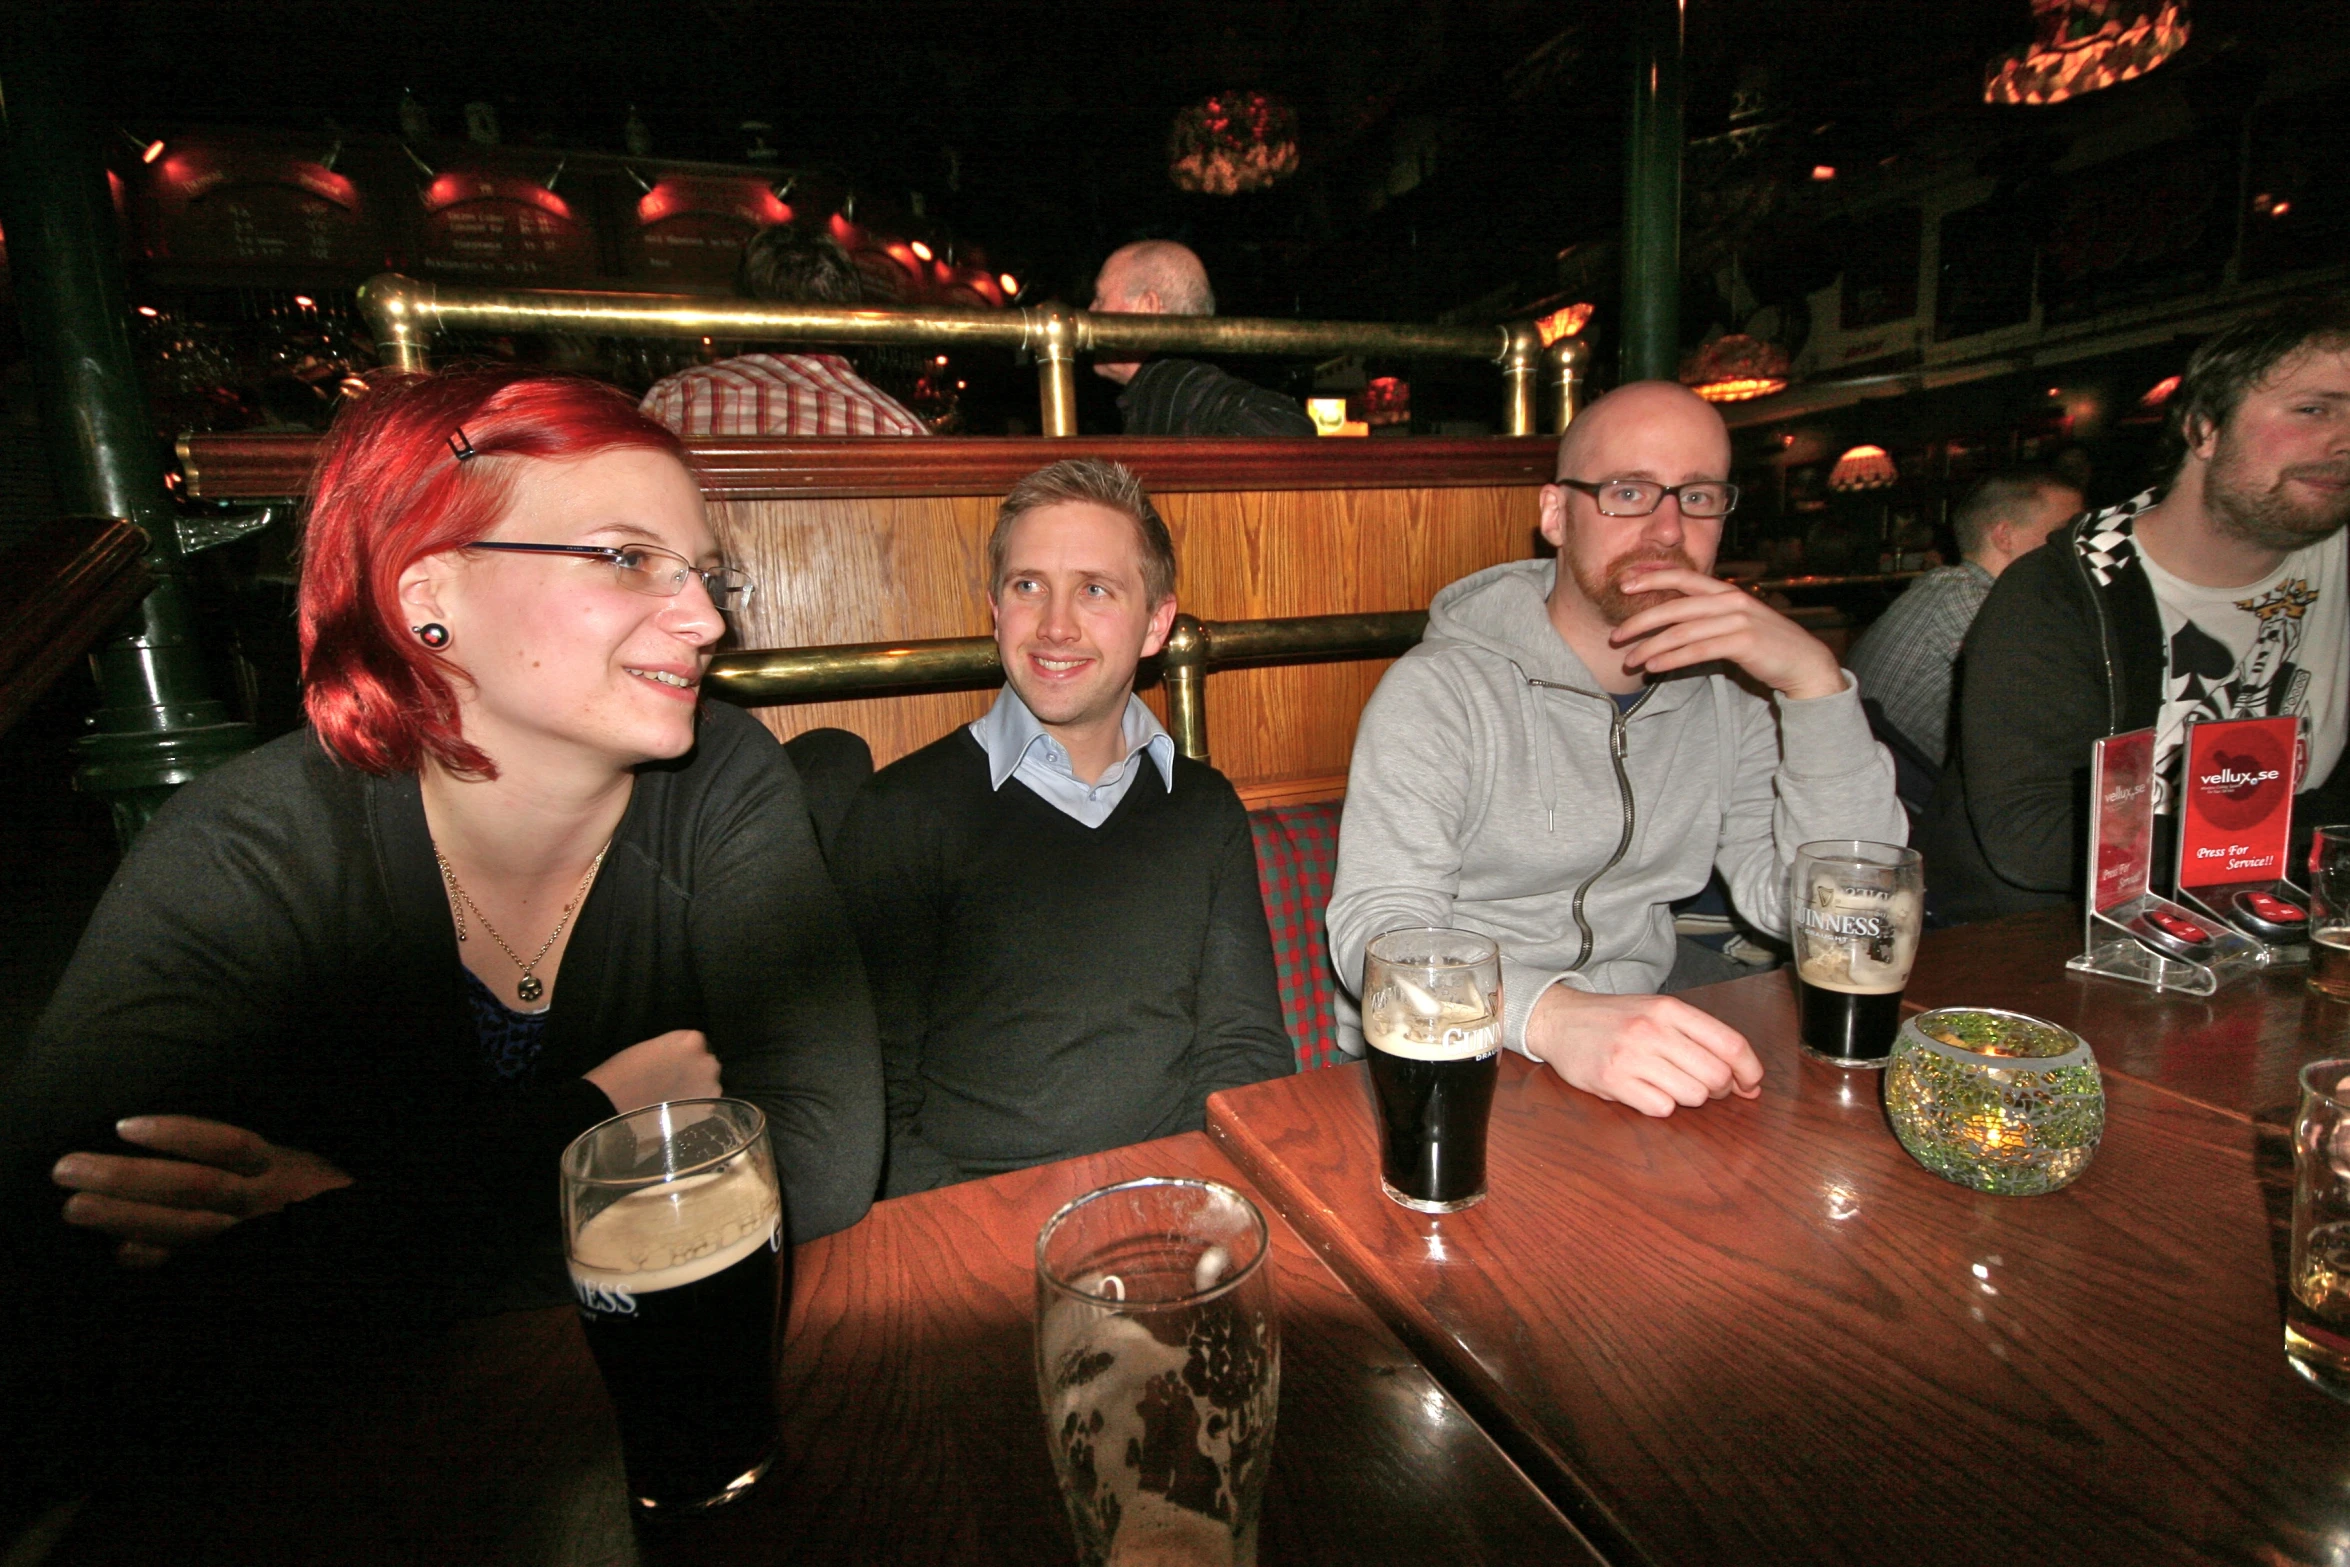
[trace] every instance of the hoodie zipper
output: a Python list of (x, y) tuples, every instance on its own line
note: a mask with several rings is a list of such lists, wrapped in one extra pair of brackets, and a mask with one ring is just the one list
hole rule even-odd
[[(1580, 971), (1590, 958), (1594, 947), (1594, 934), (1585, 914), (1586, 897), (1598, 880), (1619, 864), (1627, 852), (1636, 826), (1636, 806), (1626, 763), (1628, 748), (1627, 719), (1645, 703), (1648, 693), (1645, 689), (1629, 711), (1616, 706), (1609, 697), (1612, 712), (1609, 745), (1610, 757), (1619, 790), (1622, 812), (1622, 824), (1618, 842), (1611, 857), (1578, 886), (1571, 904), (1571, 914), (1579, 934), (1580, 950), (1569, 970)], [(1577, 687), (1529, 678), (1530, 687), (1564, 690), (1590, 696)], [(1537, 737), (1537, 743), (1548, 744), (1547, 733)]]

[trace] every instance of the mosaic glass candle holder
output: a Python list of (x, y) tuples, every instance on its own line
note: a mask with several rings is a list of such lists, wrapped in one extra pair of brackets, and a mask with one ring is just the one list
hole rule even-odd
[(1901, 1026), (1885, 1081), (1885, 1102), (1899, 1142), (1926, 1168), (1956, 1183), (1995, 1195), (2039, 1195), (2065, 1187), (2089, 1166), (2104, 1129), (2105, 1103), (2100, 1074), (2087, 1043), (2066, 1028), (2022, 1014), (1985, 1008), (1945, 1008), (1911, 1016)]

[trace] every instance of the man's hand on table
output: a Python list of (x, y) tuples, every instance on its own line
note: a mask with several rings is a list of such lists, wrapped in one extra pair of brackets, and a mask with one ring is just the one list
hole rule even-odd
[(1612, 646), (1625, 650), (1623, 667), (1653, 675), (1718, 660), (1727, 661), (1788, 700), (1808, 700), (1837, 694), (1845, 688), (1842, 670), (1826, 644), (1752, 594), (1708, 574), (1667, 566), (1640, 566), (1626, 573), (1621, 585), (1625, 593), (1669, 592), (1680, 595), (1630, 616), (1608, 638)]
[(211, 1120), (183, 1116), (141, 1116), (117, 1122), (116, 1132), (124, 1141), (171, 1157), (159, 1158), (75, 1152), (53, 1166), (52, 1180), (76, 1193), (63, 1205), (65, 1222), (109, 1234), (118, 1241), (117, 1258), (126, 1267), (153, 1267), (167, 1260), (175, 1249), (212, 1239), (239, 1222), (352, 1183), (350, 1177), (320, 1156), (271, 1144), (254, 1132)]
[(1698, 1106), (1731, 1093), (1757, 1098), (1764, 1068), (1745, 1038), (1729, 1026), (1676, 998), (1658, 995), (1601, 995), (1576, 990), (1562, 983), (1552, 985), (1537, 1002), (1525, 1028), (1528, 1053), (1551, 1066), (1569, 1085), (1656, 1117), (1669, 1116), (1676, 1106)]

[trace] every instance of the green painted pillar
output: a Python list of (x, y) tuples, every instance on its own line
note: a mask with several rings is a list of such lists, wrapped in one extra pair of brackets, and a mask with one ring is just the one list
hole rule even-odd
[(0, 34), (0, 212), (21, 319), (33, 366), (47, 456), (58, 502), (65, 513), (124, 516), (146, 530), (156, 587), (135, 613), (91, 655), (101, 702), (81, 743), (77, 787), (108, 797), (125, 846), (178, 785), (253, 744), (253, 732), (214, 697), (199, 655), (174, 506), (132, 352), (118, 230), (98, 131), (84, 97), (86, 61), (73, 18), (79, 6), (25, 6)]
[(1632, 78), (1626, 140), (1620, 380), (1673, 379), (1678, 368), (1681, 183), (1684, 134), (1683, 65), (1686, 0), (1632, 0)]

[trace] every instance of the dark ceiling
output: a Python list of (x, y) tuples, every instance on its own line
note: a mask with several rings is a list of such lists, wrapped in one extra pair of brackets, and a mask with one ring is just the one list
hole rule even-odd
[[(393, 131), (405, 88), (452, 134), (468, 99), (495, 103), (508, 141), (619, 150), (628, 107), (637, 106), (661, 155), (739, 160), (745, 120), (767, 121), (786, 164), (829, 167), (894, 205), (921, 191), (927, 213), (1046, 291), (1083, 301), (1095, 261), (1114, 244), (1150, 234), (1186, 238), (1208, 257), (1228, 312), (1402, 318), (1528, 305), (1561, 284), (1560, 254), (1605, 238), (1619, 223), (1627, 71), (1626, 0), (1385, 0), (1134, 3), (1130, 0), (668, 0), (664, 3), (287, 0), (102, 0), (91, 9), (106, 48), (100, 102), (118, 122), (245, 123)], [(1691, 243), (1700, 249), (1771, 214), (1723, 210), (1752, 195), (1711, 183), (1736, 108), (1773, 127), (1765, 153), (1792, 169), (1821, 162), (1865, 172), (1954, 130), (1996, 148), (2032, 111), (1986, 111), (1977, 100), (1984, 61), (2029, 36), (2027, 0), (1688, 0)], [(1183, 194), (1165, 176), (1165, 135), (1179, 106), (1222, 87), (1263, 87), (1294, 104), (1301, 124), (1301, 172), (1271, 193), (1229, 199)], [(2243, 72), (2206, 68), (2329, 16), (2341, 32), (2339, 0), (2195, 0), (2196, 39), (2172, 71), (2201, 62), (2220, 91), (2246, 90)]]

